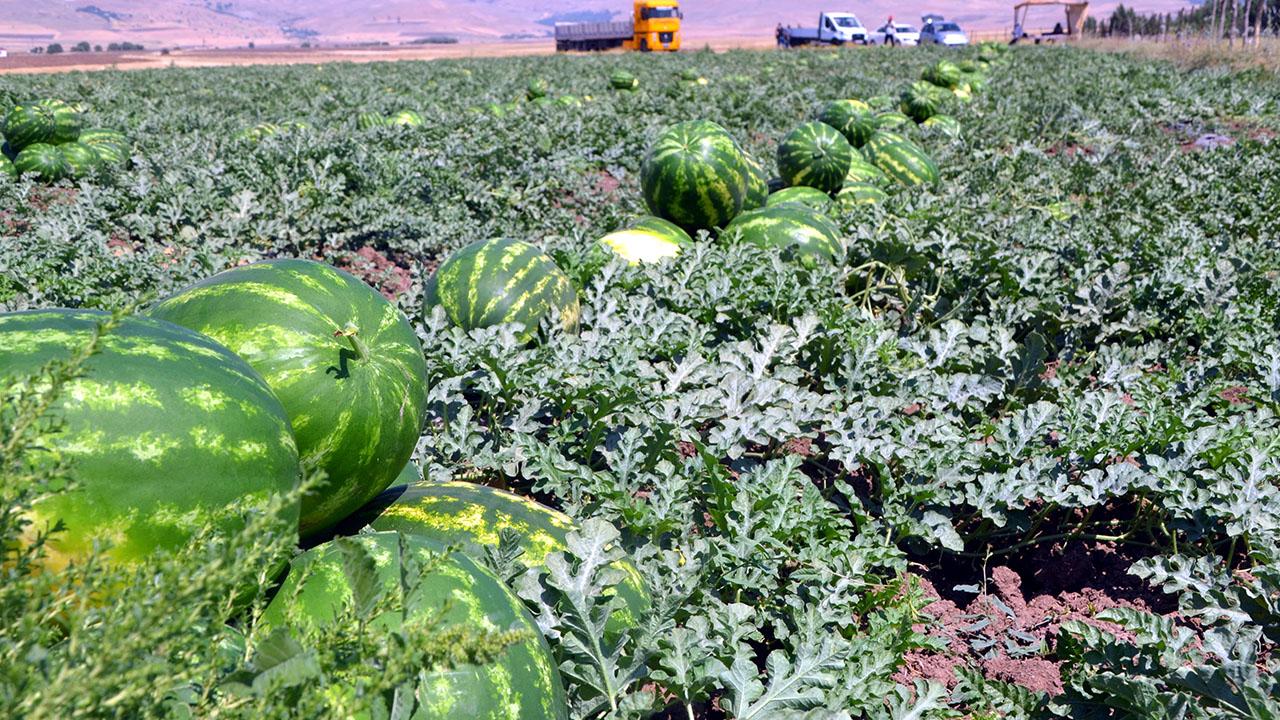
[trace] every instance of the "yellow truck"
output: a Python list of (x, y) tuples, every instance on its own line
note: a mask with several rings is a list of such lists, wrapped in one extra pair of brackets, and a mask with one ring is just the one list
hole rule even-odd
[(680, 46), (680, 27), (683, 16), (679, 8), (678, 0), (634, 0), (633, 17), (628, 21), (612, 22), (562, 23), (555, 24), (556, 51), (586, 51), (603, 50), (620, 47), (630, 50), (649, 51), (677, 51)]

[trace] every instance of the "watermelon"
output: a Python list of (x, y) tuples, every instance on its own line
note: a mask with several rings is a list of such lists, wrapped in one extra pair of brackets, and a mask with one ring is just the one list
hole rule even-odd
[(811, 186), (829, 194), (840, 188), (847, 174), (855, 152), (852, 146), (838, 130), (821, 122), (808, 122), (795, 129), (783, 140), (778, 149), (778, 165), (783, 178), (791, 186)]
[(565, 107), (581, 107), (583, 103), (580, 99), (572, 95), (565, 95), (556, 98), (556, 104)]
[(876, 114), (876, 119), (877, 129), (882, 130), (890, 130), (912, 124), (912, 119), (900, 111), (887, 111)]
[(937, 132), (951, 138), (959, 137), (961, 130), (960, 122), (950, 115), (940, 114), (935, 114), (927, 120), (923, 122), (921, 126), (927, 130)]
[(690, 231), (722, 227), (741, 211), (751, 191), (747, 181), (750, 170), (744, 155), (732, 137), (719, 125), (706, 121), (690, 121), (677, 124), (663, 131), (647, 153), (641, 168), (641, 188), (647, 206), (652, 214), (671, 221)]
[(624, 229), (610, 233), (599, 239), (599, 243), (632, 264), (659, 262), (666, 258), (677, 256), (686, 247), (692, 244), (692, 240), (686, 232), (674, 224), (660, 218), (650, 216), (641, 218), (630, 224)]
[(45, 143), (35, 143), (24, 148), (14, 160), (14, 166), (18, 173), (23, 174), (32, 173), (47, 181), (55, 181), (69, 175), (71, 170), (66, 157), (57, 146)]
[(807, 206), (796, 203), (786, 203), (744, 213), (734, 220), (724, 231), (722, 237), (730, 242), (744, 242), (763, 247), (774, 247), (797, 253), (801, 261), (810, 266), (819, 260), (841, 262), (844, 257), (844, 250), (839, 230), (832, 221), (822, 214)]
[(388, 119), (380, 114), (370, 112), (360, 113), (357, 117), (357, 124), (360, 130), (367, 130), (376, 127), (384, 126), (389, 124)]
[(391, 532), (380, 532), (329, 541), (297, 556), (281, 589), (262, 614), (265, 627), (326, 627), (339, 620), (344, 610), (356, 604), (353, 582), (344, 568), (344, 555), (361, 554), (373, 561), (376, 585), (386, 592), (399, 594), (402, 583), (410, 582), (410, 590), (403, 599), (403, 613), (389, 610), (371, 621), (386, 629), (397, 629), (407, 619), (428, 621), (439, 618), (441, 630), (458, 626), (496, 632), (525, 630), (526, 638), (507, 647), (490, 665), (480, 666), (465, 663), (446, 670), (423, 668), (425, 682), (419, 683), (419, 709), (412, 717), (423, 720), (567, 720), (568, 710), (562, 682), (550, 650), (537, 625), (521, 601), (492, 574), (462, 553), (447, 554), (447, 547), (423, 538)]
[(6, 115), (4, 121), (4, 134), (8, 143), (19, 152), (31, 145), (39, 143), (59, 144), (76, 140), (81, 129), (81, 115), (74, 108), (61, 100), (51, 99), (44, 99), (31, 104), (15, 106)]
[(63, 154), (69, 169), (69, 177), (82, 177), (91, 173), (102, 164), (100, 157), (96, 150), (92, 147), (79, 142), (69, 142), (58, 146), (59, 151)]
[(78, 142), (93, 148), (102, 162), (108, 165), (116, 165), (123, 164), (129, 156), (130, 149), (127, 138), (121, 133), (114, 130), (96, 128), (83, 131), (80, 135)]
[(955, 88), (961, 81), (963, 73), (960, 67), (950, 60), (944, 59), (925, 69), (921, 76), (922, 80), (939, 87), (949, 89)]
[(453, 323), (467, 330), (514, 322), (523, 324), (519, 337), (523, 342), (532, 339), (544, 317), (550, 315), (567, 332), (576, 329), (580, 312), (578, 294), (569, 278), (545, 252), (530, 244), (515, 240), (499, 239), (475, 242), (453, 253), (438, 268), (426, 285), (424, 302), (426, 309), (440, 305)]
[(879, 204), (888, 199), (887, 194), (876, 185), (864, 182), (851, 182), (846, 184), (836, 196), (836, 204), (843, 209), (847, 210), (858, 205)]
[(921, 82), (917, 82), (906, 88), (901, 95), (900, 109), (906, 115), (917, 123), (922, 123), (939, 112), (940, 99), (936, 93), (934, 86)]
[(756, 209), (764, 205), (769, 194), (768, 178), (762, 166), (752, 158), (744, 153), (744, 159), (747, 170), (747, 193), (744, 199), (743, 210)]
[[(478, 484), (462, 482), (415, 482), (390, 488), (346, 522), (342, 529), (353, 532), (366, 525), (379, 531), (397, 531), (453, 546), (476, 558), (484, 558), (484, 547), (497, 548), (501, 530), (516, 530), (523, 553), (518, 560), (529, 569), (543, 567), (547, 554), (565, 551), (567, 534), (578, 527), (569, 516), (527, 498)], [(624, 605), (610, 622), (610, 626), (619, 629), (637, 626), (650, 605), (650, 596), (642, 575), (629, 559), (612, 565), (623, 573), (624, 579), (617, 589)]]
[(692, 69), (687, 68), (682, 70), (678, 74), (678, 78), (683, 82), (690, 83), (697, 82), (700, 78), (698, 72)]
[(877, 128), (875, 116), (870, 106), (859, 100), (836, 100), (825, 107), (819, 117), (820, 121), (840, 131), (854, 148), (860, 148)]
[(820, 212), (824, 212), (831, 206), (831, 199), (826, 193), (811, 187), (798, 186), (783, 189), (770, 195), (766, 203), (767, 208), (786, 203), (798, 203), (809, 207)]
[(399, 126), (415, 127), (423, 125), (425, 122), (424, 118), (417, 112), (412, 110), (403, 110), (394, 114), (387, 120), (387, 124)]
[(912, 186), (938, 183), (939, 173), (936, 164), (920, 147), (900, 135), (880, 130), (871, 138), (863, 149), (868, 158), (887, 175), (903, 185)]
[(862, 153), (856, 154), (850, 165), (850, 170), (846, 175), (845, 184), (852, 182), (887, 183), (890, 179), (881, 169), (866, 159)]
[(18, 173), (12, 161), (6, 156), (0, 154), (0, 174), (12, 177), (17, 177)]
[[(44, 564), (54, 570), (90, 556), (96, 536), (111, 541), (107, 556), (114, 561), (133, 562), (160, 550), (181, 548), (205, 522), (231, 532), (243, 525), (244, 515), (295, 487), (299, 477), (298, 454), (285, 411), (261, 377), (248, 364), (206, 336), (157, 319), (127, 316), (99, 340), (100, 351), (85, 362), (83, 375), (69, 382), (52, 409), (65, 428), (43, 439), (53, 453), (38, 456), (52, 461), (54, 453), (70, 463), (71, 490), (41, 496), (29, 512), (32, 536), (61, 521), (66, 529), (49, 537)], [(48, 361), (69, 359), (112, 316), (100, 311), (51, 309), (0, 314), (0, 378), (32, 374)], [(296, 507), (289, 511), (289, 520), (296, 519)]]
[(207, 278), (158, 303), (149, 314), (207, 334), (242, 357), (260, 373), (288, 411), (303, 462), (326, 472), (322, 486), (303, 497), (300, 531), (306, 537), (329, 528), (390, 485), (414, 451), (425, 417), (427, 385), (425, 360), (415, 332), (405, 316), (393, 304), (355, 277), (321, 262), (287, 259), (245, 265)]
[(534, 79), (529, 81), (526, 90), (526, 95), (529, 100), (535, 100), (547, 96), (549, 92), (549, 83), (544, 79)]
[(636, 90), (639, 86), (639, 80), (632, 74), (624, 70), (618, 70), (611, 73), (609, 81), (611, 87), (616, 90)]

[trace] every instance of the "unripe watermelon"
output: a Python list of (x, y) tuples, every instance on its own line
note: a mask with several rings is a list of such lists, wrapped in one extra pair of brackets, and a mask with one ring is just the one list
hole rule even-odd
[(765, 206), (770, 207), (786, 203), (796, 203), (807, 206), (819, 212), (824, 212), (831, 206), (831, 199), (826, 193), (811, 187), (798, 186), (783, 189), (770, 195)]
[(70, 177), (77, 178), (82, 177), (91, 173), (102, 164), (101, 159), (94, 148), (79, 142), (70, 142), (58, 146), (67, 162)]
[(819, 120), (841, 132), (853, 147), (860, 148), (877, 128), (875, 115), (870, 106), (859, 100), (846, 99), (834, 101), (826, 106), (820, 115)]
[(900, 135), (880, 130), (869, 140), (863, 151), (872, 162), (889, 176), (903, 185), (912, 186), (937, 183), (940, 177), (936, 164), (920, 147)]
[(381, 531), (324, 543), (297, 557), (281, 589), (262, 614), (266, 627), (326, 627), (356, 601), (352, 580), (344, 569), (344, 543), (373, 560), (377, 586), (387, 592), (398, 593), (406, 576), (414, 578), (403, 600), (404, 615), (390, 611), (372, 620), (380, 626), (396, 629), (406, 620), (431, 621), (438, 616), (444, 628), (460, 626), (491, 631), (524, 630), (526, 638), (507, 647), (489, 666), (463, 664), (445, 671), (423, 668), (427, 681), (419, 684), (417, 720), (567, 720), (568, 712), (562, 681), (547, 643), (523, 603), (492, 574), (462, 553), (446, 554), (448, 548), (424, 538)]
[(601, 238), (598, 242), (632, 264), (659, 262), (667, 258), (676, 256), (693, 241), (685, 231), (674, 224), (660, 218), (651, 216), (641, 218), (630, 224), (624, 229), (610, 233)]
[(388, 120), (386, 124), (400, 126), (415, 127), (423, 125), (425, 121), (421, 114), (413, 110), (403, 110), (394, 114)]
[(639, 84), (639, 80), (632, 74), (624, 70), (616, 70), (610, 76), (610, 84), (613, 89), (618, 90), (634, 90), (638, 88)]
[(747, 193), (744, 198), (743, 211), (763, 207), (769, 194), (768, 178), (762, 166), (752, 158), (744, 153), (744, 160), (747, 170)]
[(32, 173), (47, 181), (55, 181), (69, 175), (71, 170), (66, 157), (57, 146), (45, 143), (35, 143), (22, 150), (14, 160), (14, 166), (18, 173), (23, 174)]
[[(72, 489), (39, 498), (30, 512), (32, 534), (61, 521), (66, 528), (48, 538), (46, 564), (55, 569), (91, 554), (95, 536), (110, 541), (109, 558), (127, 562), (141, 559), (158, 550), (181, 548), (206, 521), (230, 532), (243, 525), (243, 516), (296, 486), (299, 476), (298, 455), (285, 411), (261, 377), (248, 364), (208, 337), (163, 321), (142, 317), (127, 317), (99, 339), (100, 351), (85, 362), (84, 375), (68, 383), (52, 410), (66, 428), (43, 439), (51, 454), (36, 453), (41, 462), (57, 455), (71, 464)], [(88, 343), (98, 327), (111, 319), (108, 313), (88, 310), (40, 310), (0, 315), (0, 378), (31, 374), (51, 360), (66, 360)], [(287, 520), (296, 519), (296, 506)]]
[(855, 153), (854, 149), (839, 131), (822, 122), (808, 122), (795, 129), (783, 140), (778, 149), (778, 165), (783, 178), (791, 186), (810, 186), (828, 193), (834, 192), (842, 186)]
[(326, 472), (324, 485), (304, 498), (299, 529), (307, 537), (332, 526), (390, 485), (412, 454), (425, 419), (427, 386), (425, 361), (416, 334), (403, 313), (362, 281), (329, 265), (305, 260), (274, 260), (231, 269), (197, 283), (156, 305), (150, 315), (203, 332), (229, 348), (260, 372), (288, 412), (303, 461)]
[[(460, 547), (462, 551), (478, 559), (484, 558), (484, 548), (497, 548), (502, 530), (512, 530), (517, 533), (522, 554), (518, 561), (529, 568), (542, 568), (548, 554), (567, 550), (567, 534), (578, 527), (569, 516), (524, 497), (485, 486), (462, 482), (416, 482), (390, 488), (346, 522), (341, 530), (354, 532), (365, 526), (382, 531), (393, 531), (426, 538), (442, 544)], [(622, 560), (611, 566), (623, 572), (624, 579), (616, 591), (625, 604), (609, 623), (616, 630), (637, 626), (651, 603), (650, 594), (640, 573), (631, 560)]]
[(829, 218), (807, 206), (795, 203), (786, 203), (744, 213), (737, 218), (723, 232), (722, 237), (729, 242), (746, 242), (762, 247), (773, 247), (795, 252), (803, 263), (810, 265), (819, 260), (842, 262), (844, 257), (844, 248), (839, 230)]
[(841, 209), (848, 210), (857, 206), (878, 204), (884, 202), (888, 197), (886, 193), (874, 184), (862, 182), (847, 183), (836, 196), (836, 203)]
[(652, 214), (662, 217), (690, 230), (721, 228), (741, 211), (751, 190), (748, 184), (749, 167), (742, 152), (732, 137), (720, 125), (707, 121), (690, 121), (677, 124), (663, 131), (649, 150), (641, 167), (641, 187), (646, 204)]
[(109, 165), (117, 165), (122, 164), (128, 159), (130, 150), (127, 138), (118, 131), (106, 129), (90, 129), (83, 131), (80, 135), (79, 142), (94, 149), (102, 163)]
[(467, 330), (514, 322), (522, 323), (521, 339), (525, 342), (534, 336), (543, 318), (549, 316), (568, 332), (576, 329), (580, 312), (577, 292), (569, 278), (544, 251), (528, 243), (506, 239), (474, 242), (449, 256), (437, 269), (426, 285), (424, 301), (426, 308), (441, 307), (453, 323)]
[(935, 114), (927, 120), (922, 123), (921, 127), (930, 131), (937, 132), (951, 138), (959, 137), (961, 130), (960, 122), (950, 115), (940, 114)]
[(526, 89), (526, 95), (529, 100), (536, 100), (547, 96), (549, 92), (549, 85), (547, 81), (541, 78), (530, 80)]
[(385, 126), (389, 124), (388, 119), (381, 114), (369, 112), (364, 112), (357, 115), (357, 124), (360, 130), (367, 130), (372, 128)]

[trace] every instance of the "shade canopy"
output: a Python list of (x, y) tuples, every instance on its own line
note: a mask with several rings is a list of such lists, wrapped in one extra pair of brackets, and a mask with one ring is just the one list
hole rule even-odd
[(1072, 2), (1061, 0), (1023, 0), (1014, 7), (1015, 13), (1015, 25), (1022, 26), (1027, 14), (1031, 7), (1040, 6), (1064, 6), (1067, 20), (1066, 27), (1066, 33), (1073, 35), (1078, 35), (1082, 32), (1084, 22), (1088, 12), (1088, 2)]

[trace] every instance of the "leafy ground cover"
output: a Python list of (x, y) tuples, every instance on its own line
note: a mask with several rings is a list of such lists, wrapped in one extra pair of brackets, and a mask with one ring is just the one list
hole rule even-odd
[[(535, 495), (585, 522), (551, 573), (518, 584), (557, 646), (575, 717), (841, 718), (1028, 717), (1280, 717), (1280, 275), (1280, 86), (1263, 74), (1185, 71), (1137, 58), (1060, 49), (1021, 49), (992, 73), (987, 91), (948, 110), (962, 125), (959, 138), (921, 137), (943, 175), (938, 187), (894, 190), (886, 202), (833, 210), (851, 251), (843, 266), (790, 264), (775, 251), (706, 240), (660, 266), (610, 262), (594, 241), (643, 212), (638, 175), (645, 148), (660, 129), (683, 119), (717, 121), (759, 159), (832, 99), (896, 94), (940, 54), (928, 51), (519, 58), (377, 65), (180, 70), (0, 78), (0, 98), (58, 97), (85, 105), (94, 125), (124, 129), (134, 145), (129, 169), (50, 187), (24, 179), (0, 184), (0, 307), (131, 308), (233, 265), (277, 255), (322, 259), (362, 275), (415, 319), (432, 380), (430, 422), (415, 454), (429, 480), (475, 480)], [(543, 341), (525, 345), (511, 326), (464, 333), (422, 306), (422, 285), (448, 252), (491, 236), (527, 240), (547, 249), (580, 288), (582, 312), (577, 335), (545, 328)], [(32, 661), (28, 644), (0, 641), (7, 660), (44, 664), (41, 673), (11, 673), (0, 699), (29, 713), (35, 698), (97, 693), (79, 712), (115, 697), (145, 706), (123, 656), (75, 689), (56, 663), (83, 662), (83, 652)], [(182, 690), (157, 707), (208, 710), (229, 682), (247, 688), (222, 713), (270, 711), (260, 654), (231, 651), (204, 673), (150, 668)], [(630, 552), (653, 590), (652, 616), (617, 642), (602, 644), (613, 560)], [(521, 98), (534, 76), (581, 104), (523, 105), (501, 115), (469, 108)], [(186, 587), (192, 637), (214, 637), (226, 611)], [(418, 111), (422, 125), (358, 128), (358, 114)], [(5, 627), (49, 610), (9, 592)], [(5, 420), (35, 416), (36, 400), (6, 398)], [(610, 91), (609, 74), (623, 68), (640, 79), (637, 92)], [(158, 588), (181, 585), (184, 566), (174, 561), (156, 572)], [(216, 544), (184, 561), (229, 560), (237, 551)], [(244, 585), (248, 571), (208, 581), (210, 593)], [(289, 687), (317, 698), (323, 678), (308, 674)], [(505, 579), (515, 561), (497, 551), (490, 560)], [(333, 631), (303, 640), (323, 648), (342, 642)], [(296, 657), (296, 649), (273, 637), (272, 657)], [(416, 662), (434, 662), (449, 652), (418, 649)], [(266, 122), (282, 128), (268, 135), (242, 132)], [(691, 69), (707, 83), (681, 82), (677, 73)]]

